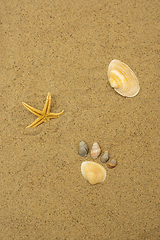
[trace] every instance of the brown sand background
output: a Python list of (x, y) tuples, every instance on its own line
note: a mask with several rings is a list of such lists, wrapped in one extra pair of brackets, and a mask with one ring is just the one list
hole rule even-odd
[[(158, 0), (118, 1), (107, 1), (99, 0), (79, 1), (75, 0), (35, 1), (2, 0), (0, 5), (1, 11), (1, 79), (0, 93), (1, 110), (0, 116), (1, 135), (0, 139), (1, 159), (1, 182), (0, 239), (26, 240), (31, 239), (41, 240), (60, 239), (75, 240), (84, 239), (103, 240), (107, 239), (150, 240), (159, 240), (159, 215), (158, 202), (159, 187), (158, 170), (158, 134), (159, 130), (158, 119), (159, 111), (158, 98), (160, 93), (159, 88), (158, 38), (159, 30), (159, 14), (160, 5)], [(77, 154), (78, 145), (81, 140), (85, 140), (90, 149), (94, 141), (98, 141), (102, 151), (108, 149), (110, 156), (119, 162), (115, 169), (110, 170), (103, 164), (107, 171), (107, 177), (104, 183), (93, 186), (83, 179), (80, 169), (83, 160), (91, 160), (90, 156), (84, 159)], [(139, 94), (133, 98), (125, 98), (116, 93), (109, 85), (106, 74), (109, 63), (114, 58), (121, 60), (131, 67), (139, 79), (141, 89)], [(46, 122), (34, 129), (25, 128), (37, 118), (23, 107), (23, 101), (39, 109), (43, 108), (48, 92), (52, 95), (52, 112), (61, 112), (64, 108), (65, 112), (60, 118)], [(96, 162), (100, 163), (99, 157)]]

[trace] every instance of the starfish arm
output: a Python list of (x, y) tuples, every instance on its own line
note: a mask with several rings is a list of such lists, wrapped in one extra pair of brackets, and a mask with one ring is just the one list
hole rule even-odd
[(44, 115), (48, 115), (50, 111), (51, 100), (51, 96), (49, 92), (47, 96), (47, 97), (43, 110)]
[(30, 112), (39, 117), (42, 117), (43, 115), (43, 111), (37, 109), (32, 107), (27, 104), (23, 102), (22, 103)]
[(47, 116), (47, 118), (51, 119), (52, 118), (57, 118), (61, 115), (63, 114), (64, 110), (62, 112), (58, 113), (49, 113)]
[(31, 127), (35, 127), (41, 124), (42, 123), (46, 121), (42, 118), (40, 118), (38, 117), (33, 123), (26, 127), (27, 128)]

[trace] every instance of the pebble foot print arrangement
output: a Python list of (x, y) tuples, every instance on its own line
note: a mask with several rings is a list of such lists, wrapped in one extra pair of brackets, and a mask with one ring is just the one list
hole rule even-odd
[[(84, 178), (92, 185), (99, 184), (97, 183), (102, 183), (106, 178), (106, 171), (104, 167), (100, 164), (93, 161), (83, 161), (81, 165), (81, 172)], [(102, 155), (100, 159), (102, 163), (106, 163), (107, 161), (107, 167), (109, 168), (113, 168), (117, 165), (116, 160), (113, 159), (109, 161), (109, 155), (108, 151), (105, 151)], [(98, 158), (101, 152), (101, 150), (99, 145), (96, 141), (95, 143), (93, 143), (90, 153), (92, 159), (94, 160)], [(79, 144), (79, 148), (78, 152), (80, 156), (85, 157), (87, 156), (89, 149), (87, 145), (84, 141), (81, 141)]]

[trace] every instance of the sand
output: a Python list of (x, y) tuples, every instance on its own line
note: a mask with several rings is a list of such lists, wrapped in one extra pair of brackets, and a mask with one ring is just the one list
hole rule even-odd
[[(0, 139), (1, 171), (1, 182), (0, 239), (47, 240), (61, 239), (72, 240), (104, 240), (108, 239), (115, 240), (157, 240), (159, 236), (159, 174), (158, 170), (159, 160), (159, 125), (158, 118), (160, 113), (158, 104), (159, 94), (159, 38), (159, 12), (160, 4), (159, 0), (149, 1), (142, 0), (134, 1), (121, 0), (109, 1), (100, 0), (78, 1), (48, 0), (30, 1), (7, 0), (0, 3), (1, 15), (1, 33), (0, 40), (1, 44), (0, 98), (1, 102), (0, 119), (1, 130)], [(81, 164), (84, 160), (91, 160), (90, 155), (85, 158), (78, 156), (78, 145), (81, 140), (85, 141), (91, 150), (92, 143), (97, 141), (103, 151), (108, 150), (111, 158), (116, 158), (118, 165), (113, 169), (108, 169), (106, 164), (101, 164), (106, 168), (107, 174), (106, 180), (100, 184), (92, 186), (83, 177), (80, 170)], [(138, 95), (133, 98), (122, 97), (111, 88), (107, 79), (107, 69), (111, 59), (118, 59), (126, 63), (135, 73), (139, 80), (141, 89)], [(64, 110), (64, 114), (57, 119), (53, 119), (34, 128), (26, 129), (37, 117), (24, 108), (22, 101), (42, 111), (48, 92), (52, 95), (51, 111), (55, 113)], [(100, 157), (95, 161), (100, 163)]]

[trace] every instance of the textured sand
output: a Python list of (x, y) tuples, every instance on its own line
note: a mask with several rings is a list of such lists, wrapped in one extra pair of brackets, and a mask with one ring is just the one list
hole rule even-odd
[[(157, 240), (159, 236), (159, 181), (158, 177), (159, 139), (159, 110), (158, 99), (160, 94), (159, 85), (158, 41), (159, 27), (158, 23), (160, 4), (159, 0), (149, 1), (141, 0), (135, 1), (121, 0), (109, 1), (100, 0), (78, 1), (67, 1), (59, 0), (51, 1), (8, 0), (0, 2), (1, 16), (1, 30), (0, 41), (1, 45), (0, 96), (1, 107), (0, 112), (0, 132), (1, 180), (0, 239), (27, 240), (62, 240), (93, 240)], [(78, 145), (81, 140), (85, 140), (90, 148), (96, 140), (104, 152), (107, 148), (111, 157), (116, 159), (118, 163), (117, 167), (110, 170), (103, 164), (107, 171), (106, 180), (101, 184), (93, 186), (83, 179), (80, 170), (82, 161), (91, 159), (89, 155), (84, 159), (78, 155)], [(121, 60), (131, 67), (139, 79), (141, 90), (135, 98), (125, 98), (117, 94), (110, 86), (107, 79), (107, 68), (110, 62), (114, 58)], [(52, 97), (52, 112), (66, 111), (61, 117), (47, 122), (33, 129), (25, 128), (37, 118), (23, 107), (22, 101), (39, 109), (43, 108), (48, 91)], [(100, 163), (99, 157), (96, 162)]]

